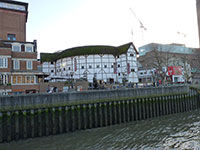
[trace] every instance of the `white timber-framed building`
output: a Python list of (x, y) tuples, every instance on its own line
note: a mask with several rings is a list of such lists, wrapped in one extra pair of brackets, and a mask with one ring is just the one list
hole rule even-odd
[(52, 81), (58, 80), (79, 79), (87, 79), (88, 82), (93, 82), (94, 76), (98, 80), (109, 83), (122, 83), (122, 79), (126, 79), (126, 82), (138, 83), (138, 75), (137, 58), (138, 52), (133, 43), (131, 42), (117, 47), (111, 46), (88, 46), (76, 47), (64, 50), (60, 52), (50, 53), (42, 53), (40, 54), (43, 71), (45, 74), (50, 75), (46, 78)]

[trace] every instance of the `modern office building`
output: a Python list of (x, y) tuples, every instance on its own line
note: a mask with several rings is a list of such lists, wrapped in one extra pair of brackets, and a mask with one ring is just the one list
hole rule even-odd
[[(193, 48), (186, 47), (184, 46), (186, 45), (173, 43), (174, 44), (168, 44), (150, 43), (139, 48), (139, 56), (138, 60), (141, 67), (139, 70), (144, 70), (155, 69), (157, 73), (156, 75), (160, 74), (164, 75), (165, 73), (168, 77), (170, 75), (174, 75), (172, 81), (183, 82), (184, 80), (188, 82), (189, 81), (194, 81), (192, 82), (200, 81), (199, 78), (198, 74), (200, 74), (195, 70), (198, 70), (198, 65), (196, 60), (199, 59), (196, 57), (197, 53), (197, 49)], [(182, 75), (174, 73), (172, 74), (168, 74), (169, 69), (173, 70), (175, 69), (180, 70), (180, 66), (182, 69)]]
[(43, 73), (40, 71), (38, 71), (37, 50), (37, 43), (35, 39), (33, 42), (26, 42), (26, 24), (28, 16), (28, 3), (20, 2), (16, 1), (0, 0), (0, 95), (27, 93), (36, 92), (38, 91), (38, 77)]
[(137, 57), (138, 53), (133, 43), (128, 43), (117, 47), (111, 46), (86, 46), (70, 48), (60, 52), (52, 53), (40, 53), (41, 58), (42, 66), (44, 72), (49, 75), (48, 79), (52, 81), (59, 80), (67, 80), (72, 78), (75, 79), (85, 79), (89, 82), (93, 82), (93, 78), (96, 77), (97, 80), (108, 83), (121, 83), (124, 78), (127, 82), (138, 83), (137, 68)]

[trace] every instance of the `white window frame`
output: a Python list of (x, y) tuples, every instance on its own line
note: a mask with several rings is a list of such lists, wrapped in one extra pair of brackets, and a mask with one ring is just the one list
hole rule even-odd
[[(27, 70), (32, 70), (33, 68), (33, 61), (29, 60), (26, 61), (26, 66)], [(30, 68), (29, 66), (29, 62), (31, 66)]]
[[(21, 44), (19, 43), (13, 43), (12, 46), (12, 51), (17, 52), (21, 52)], [(16, 46), (20, 47), (19, 48), (19, 51), (15, 51), (14, 48)]]
[(0, 57), (1, 60), (2, 58), (2, 66), (0, 66), (0, 68), (8, 68), (8, 58), (6, 57)]
[[(25, 44), (25, 52), (33, 52), (33, 45), (31, 44)], [(31, 46), (31, 51), (28, 51), (28, 47), (29, 49)]]
[[(15, 70), (19, 70), (20, 68), (20, 60), (14, 59), (13, 62), (13, 69)], [(18, 64), (18, 67), (17, 67), (15, 62), (19, 63)]]

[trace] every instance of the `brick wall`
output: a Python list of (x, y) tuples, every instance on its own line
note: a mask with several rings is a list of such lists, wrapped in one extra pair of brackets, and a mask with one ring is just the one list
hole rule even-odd
[(12, 85), (12, 90), (13, 94), (15, 92), (21, 92), (25, 93), (26, 90), (36, 90), (38, 93), (39, 89), (39, 86), (37, 85)]
[(37, 53), (29, 52), (12, 52), (12, 57), (15, 58), (19, 58), (32, 59), (37, 59)]
[(11, 56), (11, 48), (0, 48), (0, 55), (6, 55), (9, 56), (7, 55)]
[(26, 13), (24, 12), (14, 11), (12, 10), (0, 9), (0, 38), (4, 40), (7, 40), (7, 34), (16, 34), (16, 41), (21, 41), (25, 42), (26, 40)]

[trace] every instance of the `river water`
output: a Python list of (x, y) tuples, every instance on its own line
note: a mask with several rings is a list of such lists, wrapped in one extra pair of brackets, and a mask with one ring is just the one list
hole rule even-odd
[(0, 144), (0, 150), (134, 150), (138, 149), (147, 150), (166, 150), (170, 149), (187, 150), (200, 150), (200, 110), (196, 110), (198, 111), (194, 111), (161, 117), (147, 120), (128, 123), (106, 127), (68, 133), (54, 136), (23, 140), (15, 142), (7, 143)]

